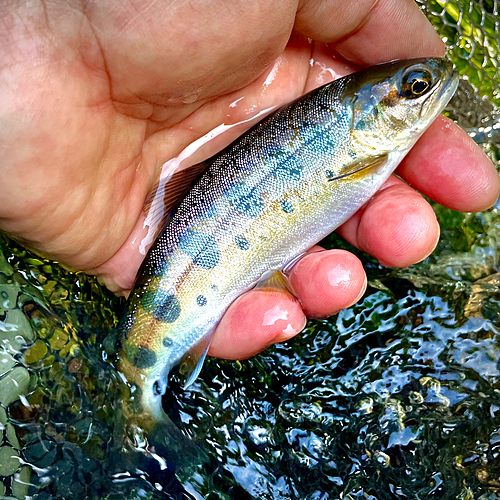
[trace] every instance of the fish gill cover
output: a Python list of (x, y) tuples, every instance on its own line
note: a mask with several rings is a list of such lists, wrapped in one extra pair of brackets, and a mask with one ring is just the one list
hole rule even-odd
[[(81, 273), (68, 273), (55, 264), (35, 256), (2, 236), (0, 245), (0, 498), (67, 499), (203, 498), (214, 499), (391, 499), (395, 498), (488, 499), (500, 497), (500, 203), (490, 210), (477, 214), (461, 214), (434, 204), (443, 233), (436, 251), (423, 262), (404, 270), (386, 269), (360, 251), (370, 282), (364, 301), (327, 320), (309, 322), (307, 329), (297, 338), (241, 363), (210, 359), (197, 382), (187, 391), (182, 391), (174, 376), (166, 405), (173, 421), (192, 439), (205, 441), (206, 462), (181, 482), (169, 466), (140, 452), (142, 435), (131, 436), (116, 422), (129, 388), (113, 368), (116, 338), (109, 334), (116, 325), (122, 303), (91, 278)], [(418, 1), (448, 45), (449, 53), (463, 77), (448, 112), (483, 148), (497, 166), (500, 162), (499, 11), (498, 0)], [(348, 247), (335, 234), (324, 242), (329, 247)]]

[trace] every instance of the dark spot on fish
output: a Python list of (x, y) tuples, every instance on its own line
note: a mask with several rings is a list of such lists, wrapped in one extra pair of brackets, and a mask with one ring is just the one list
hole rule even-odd
[(168, 337), (165, 337), (162, 342), (164, 347), (168, 348), (172, 346), (174, 342), (173, 341), (173, 340)]
[(241, 236), (235, 236), (235, 242), (239, 249), (244, 250), (248, 250), (250, 245), (247, 239)]
[(351, 149), (349, 149), (348, 153), (350, 157), (354, 159), (357, 158), (357, 155), (355, 151)]
[(212, 290), (217, 291), (218, 289), (218, 287), (214, 284), (212, 284), (211, 287)]
[(264, 208), (264, 202), (262, 198), (255, 188), (250, 188), (243, 183), (236, 183), (230, 187), (226, 193), (226, 195), (229, 201), (240, 214), (255, 217), (261, 214)]
[(144, 295), (141, 301), (142, 305), (146, 311), (159, 321), (170, 323), (175, 322), (179, 317), (181, 309), (179, 301), (174, 295), (158, 291), (147, 291)]
[(289, 201), (285, 199), (281, 201), (281, 207), (284, 212), (288, 214), (293, 213), (294, 209), (293, 204)]
[(334, 172), (330, 170), (326, 170), (326, 174), (327, 178), (331, 179), (331, 178), (335, 177), (335, 176)]
[(275, 170), (275, 174), (278, 178), (286, 180), (296, 181), (300, 180), (302, 171), (302, 167), (295, 162), (291, 160), (290, 161), (282, 163), (277, 166)]
[(157, 319), (164, 322), (171, 323), (175, 322), (178, 318), (181, 310), (179, 302), (177, 298), (173, 295), (167, 295), (159, 302), (158, 306), (152, 314)]
[(202, 295), (199, 295), (197, 298), (197, 304), (200, 306), (205, 306), (207, 302), (207, 298)]
[(355, 128), (358, 130), (363, 131), (367, 129), (367, 124), (365, 120), (359, 120), (356, 124)]
[(220, 254), (216, 240), (213, 237), (203, 233), (192, 230), (188, 230), (181, 238), (179, 242), (179, 246), (181, 250), (192, 258), (194, 264), (195, 264), (206, 269), (212, 269), (219, 263)]
[(247, 195), (244, 195), (239, 198), (235, 205), (238, 212), (244, 215), (252, 217), (256, 217), (261, 214), (264, 208), (264, 203), (262, 197), (253, 190)]
[(145, 347), (138, 348), (130, 345), (125, 345), (125, 351), (126, 355), (131, 364), (140, 369), (151, 368), (156, 363), (157, 359), (155, 352)]
[[(197, 209), (198, 216), (202, 218), (211, 218), (217, 216), (217, 209), (214, 203), (210, 202), (205, 198), (201, 198), (198, 203), (200, 203)], [(203, 196), (202, 192), (200, 189), (200, 196)]]

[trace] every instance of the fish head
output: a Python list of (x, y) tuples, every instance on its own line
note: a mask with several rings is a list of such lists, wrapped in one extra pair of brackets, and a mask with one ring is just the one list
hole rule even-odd
[(355, 73), (348, 79), (344, 91), (344, 104), (351, 109), (351, 133), (353, 142), (367, 152), (375, 150), (379, 154), (397, 151), (408, 151), (424, 131), (441, 112), (453, 95), (458, 85), (458, 75), (450, 61), (444, 58), (425, 58), (390, 62)]

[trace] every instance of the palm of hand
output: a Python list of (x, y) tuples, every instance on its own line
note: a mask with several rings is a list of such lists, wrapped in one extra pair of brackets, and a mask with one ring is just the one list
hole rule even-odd
[[(214, 39), (204, 41), (210, 53), (195, 50), (200, 45), (189, 32), (181, 35), (183, 27), (165, 37), (156, 33), (167, 28), (165, 19), (157, 19), (157, 26), (149, 24), (146, 31), (141, 24), (142, 18), (107, 18), (95, 21), (105, 35), (104, 41), (99, 41), (84, 14), (73, 13), (72, 30), (57, 30), (57, 22), (66, 23), (57, 12), (48, 35), (41, 27), (29, 40), (30, 50), (42, 55), (42, 63), (22, 66), (18, 88), (13, 90), (11, 116), (12, 124), (19, 120), (19, 116), (31, 114), (31, 122), (10, 130), (8, 158), (15, 168), (1, 173), (3, 185), (12, 186), (6, 193), (1, 215), (5, 218), (4, 229), (41, 251), (78, 269), (99, 270), (103, 264), (113, 278), (123, 262), (111, 261), (132, 231), (140, 215), (145, 198), (157, 179), (162, 163), (180, 152), (187, 144), (224, 121), (238, 121), (245, 118), (249, 108), (265, 107), (289, 100), (303, 92), (310, 50), (304, 38), (282, 58), (283, 63), (267, 92), (260, 92), (261, 81), (250, 83), (269, 66), (281, 51), (288, 35), (290, 22), (281, 33), (259, 42), (255, 34), (240, 32), (238, 49), (224, 45), (215, 50), (217, 26), (212, 30)], [(232, 109), (227, 105), (236, 98), (229, 92), (239, 88), (247, 103)], [(130, 288), (136, 271), (132, 269), (118, 284), (124, 288)], [(158, 71), (158, 56), (166, 68), (176, 68), (173, 72)], [(131, 252), (120, 253), (119, 260), (131, 260)], [(219, 18), (220, 25), (227, 25), (229, 20)], [(19, 99), (21, 93), (29, 97), (29, 101)], [(241, 70), (229, 71), (233, 65)], [(152, 21), (154, 16), (143, 16)]]
[[(4, 62), (0, 82), (2, 90), (0, 139), (4, 153), (0, 184), (5, 187), (0, 212), (0, 227), (36, 249), (75, 268), (100, 274), (118, 289), (130, 289), (141, 259), (134, 245), (144, 200), (156, 181), (163, 163), (178, 154), (185, 146), (223, 122), (236, 123), (265, 108), (284, 103), (321, 83), (326, 74), (348, 72), (346, 63), (333, 60), (323, 45), (313, 54), (316, 64), (310, 67), (311, 47), (306, 36), (323, 41), (341, 40), (335, 47), (356, 63), (364, 64), (393, 58), (440, 54), (442, 49), (439, 39), (425, 23), (413, 2), (400, 2), (396, 8), (388, 1), (378, 3), (375, 11), (368, 0), (357, 7), (336, 5), (336, 26), (327, 23), (326, 2), (311, 1), (300, 6), (262, 2), (233, 2), (229, 10), (224, 2), (177, 3), (155, 2), (137, 7), (132, 2), (118, 6), (105, 2), (79, 4), (80, 10), (66, 3), (51, 3), (37, 12), (29, 5), (12, 12), (6, 6), (4, 36), (8, 43), (1, 44), (0, 60)], [(433, 249), (439, 231), (431, 210), (419, 195), (402, 182), (393, 180), (369, 207), (349, 221), (341, 231), (347, 239), (390, 265), (407, 265), (421, 259)], [(475, 210), (487, 207), (498, 193), (498, 181), (486, 160), (466, 142), (466, 138), (446, 123), (434, 128), (451, 147), (438, 168), (427, 167), (420, 176), (415, 175), (414, 163), (433, 152), (429, 141), (422, 141), (421, 152), (412, 153), (401, 172), (411, 183), (437, 200), (458, 209)], [(300, 330), (305, 320), (302, 310), (287, 297), (273, 298), (252, 291), (225, 315), (211, 353), (238, 358), (257, 351), (270, 342), (287, 337)], [(345, 251), (305, 257), (290, 277), (308, 315), (327, 315), (357, 300), (364, 287), (364, 273), (358, 261)], [(371, 48), (375, 25), (386, 23), (384, 9), (398, 19), (393, 10), (402, 9), (415, 25), (399, 29), (418, 33), (426, 30), (421, 40), (412, 40), (412, 50), (393, 46), (390, 34)], [(288, 320), (265, 330), (252, 327), (255, 316), (277, 301), (288, 311)], [(451, 182), (446, 169), (459, 155), (462, 162), (477, 165)], [(240, 332), (251, 332), (235, 351), (225, 347), (230, 341), (235, 321)], [(350, 279), (325, 281), (328, 268), (353, 271)], [(466, 180), (483, 178), (473, 197)], [(302, 34), (293, 37), (283, 52), (294, 23)], [(399, 210), (412, 220), (401, 226), (396, 215)], [(436, 138), (434, 154), (445, 155), (444, 149)], [(435, 190), (436, 179), (447, 182), (447, 189)], [(304, 284), (311, 272), (318, 274), (313, 283)], [(372, 56), (364, 58), (360, 54), (371, 49)], [(385, 240), (392, 230), (390, 248)], [(244, 96), (235, 108), (229, 105)], [(249, 318), (246, 327), (240, 318)]]

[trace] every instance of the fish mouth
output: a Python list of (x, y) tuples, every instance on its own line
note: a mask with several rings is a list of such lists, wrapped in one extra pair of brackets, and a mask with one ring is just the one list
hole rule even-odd
[(421, 108), (420, 116), (423, 118), (425, 111), (433, 104), (431, 102), (438, 103), (436, 110), (431, 119), (432, 122), (445, 108), (453, 96), (457, 89), (459, 81), (459, 75), (451, 62), (452, 61), (440, 59), (444, 63), (448, 66), (444, 69), (443, 74), (438, 85), (436, 85), (426, 97)]
[(459, 74), (450, 61), (446, 61), (449, 65), (446, 72), (442, 78), (442, 84), (438, 86), (438, 89), (436, 98), (443, 102), (443, 108), (447, 105), (449, 101), (453, 96), (457, 89), (459, 81)]

